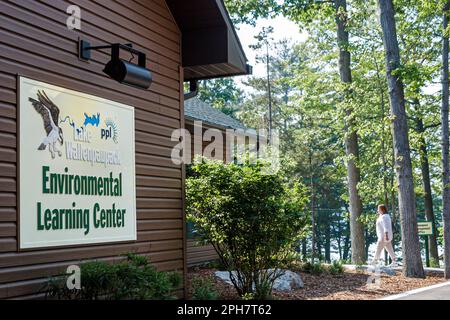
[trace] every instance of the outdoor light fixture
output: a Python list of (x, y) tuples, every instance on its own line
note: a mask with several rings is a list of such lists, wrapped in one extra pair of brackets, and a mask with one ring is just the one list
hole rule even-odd
[[(119, 43), (101, 46), (90, 46), (90, 43), (84, 40), (79, 40), (79, 58), (86, 61), (91, 60), (91, 54), (90, 50), (97, 50), (111, 48), (111, 59), (105, 66), (103, 72), (105, 73), (113, 79), (121, 83), (141, 89), (148, 89), (152, 82), (152, 74), (146, 67), (146, 54), (132, 48), (132, 44), (119, 44)], [(120, 49), (130, 52), (133, 56), (130, 61), (126, 61), (120, 58)], [(131, 62), (135, 54), (138, 55), (138, 65), (131, 63)]]

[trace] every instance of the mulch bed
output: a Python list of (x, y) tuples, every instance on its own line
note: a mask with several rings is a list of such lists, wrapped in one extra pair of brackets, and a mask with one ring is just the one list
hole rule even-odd
[[(378, 287), (367, 285), (367, 280), (370, 274), (360, 271), (346, 271), (342, 274), (338, 275), (333, 275), (326, 273), (318, 275), (302, 272), (298, 272), (301, 276), (304, 283), (304, 288), (286, 292), (274, 291), (274, 298), (284, 300), (370, 300), (407, 291), (440, 283), (445, 281), (441, 273), (428, 273), (426, 279), (420, 279), (406, 278), (399, 272), (394, 276), (381, 275), (381, 285)], [(197, 267), (189, 269), (188, 276), (188, 281), (189, 289), (193, 277), (197, 276), (210, 278), (213, 282), (216, 290), (219, 294), (219, 299), (229, 300), (234, 299), (239, 299), (233, 287), (213, 275), (216, 269), (202, 268)], [(190, 291), (188, 297), (191, 297), (192, 292)]]

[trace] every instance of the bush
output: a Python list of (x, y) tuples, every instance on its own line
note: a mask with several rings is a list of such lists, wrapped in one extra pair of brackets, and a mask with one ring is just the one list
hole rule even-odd
[(200, 265), (200, 267), (204, 267), (208, 269), (216, 269), (221, 271), (226, 270), (226, 268), (220, 260), (221, 259), (217, 259), (209, 261), (208, 261)]
[(318, 262), (311, 263), (310, 261), (300, 264), (300, 270), (304, 272), (313, 274), (318, 275), (322, 274), (325, 272), (327, 272), (333, 275), (343, 274), (344, 270), (343, 263), (340, 261), (333, 261), (331, 265), (326, 265), (322, 263)]
[(330, 266), (329, 265), (328, 271), (332, 274), (334, 275), (341, 274), (345, 271), (344, 270), (343, 263), (340, 261), (334, 260)]
[(193, 292), (192, 296), (193, 300), (213, 300), (217, 299), (218, 295), (217, 291), (214, 288), (213, 281), (209, 278), (204, 278), (199, 276), (192, 278), (192, 284)]
[[(264, 174), (265, 165), (261, 163), (250, 165), (226, 164), (205, 159), (202, 163), (191, 166), (191, 177), (186, 180), (186, 200), (188, 219), (194, 222), (200, 235), (214, 246), (226, 270), (230, 271), (230, 277), (238, 293), (241, 297), (249, 293), (259, 297), (270, 294), (275, 279), (280, 276), (280, 272), (266, 272), (270, 269), (277, 270), (285, 264), (298, 240), (306, 233), (307, 217), (303, 212), (306, 201), (304, 190), (300, 184), (287, 185), (280, 174), (274, 175)], [(232, 270), (237, 271), (233, 276)]]
[(312, 262), (306, 262), (302, 264), (300, 268), (303, 272), (309, 273), (317, 275), (324, 273), (326, 270), (325, 266), (322, 263), (318, 262), (310, 263)]
[(245, 294), (241, 296), (241, 299), (245, 301), (255, 300), (253, 299), (255, 299), (254, 294), (250, 293), (245, 293)]
[(66, 274), (50, 278), (46, 286), (45, 291), (47, 298), (52, 298), (74, 300), (97, 300), (102, 299), (106, 300), (137, 299), (141, 300), (148, 299), (171, 299), (175, 298), (173, 292), (181, 283), (181, 278), (180, 274), (176, 272), (167, 273), (155, 271), (157, 270), (147, 262), (149, 261), (144, 257), (133, 254), (128, 254), (125, 262), (113, 264), (97, 261), (84, 263), (80, 265), (81, 277), (81, 290), (69, 290), (66, 285)]
[(435, 268), (440, 268), (440, 265), (439, 260), (433, 259), (435, 258), (430, 258), (430, 267)]

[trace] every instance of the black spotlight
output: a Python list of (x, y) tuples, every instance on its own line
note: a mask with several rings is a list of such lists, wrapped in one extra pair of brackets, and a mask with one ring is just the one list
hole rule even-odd
[[(80, 40), (79, 45), (79, 55), (80, 59), (87, 61), (91, 58), (90, 50), (95, 50), (111, 48), (111, 60), (106, 65), (103, 71), (105, 73), (113, 79), (121, 83), (143, 89), (148, 89), (152, 82), (152, 76), (150, 71), (146, 67), (146, 55), (138, 50), (133, 49), (131, 44), (121, 45), (123, 44), (116, 44), (101, 46), (91, 47), (89, 43), (83, 40)], [(138, 63), (137, 65), (127, 61), (120, 59), (120, 49), (130, 52), (133, 56), (138, 54)]]

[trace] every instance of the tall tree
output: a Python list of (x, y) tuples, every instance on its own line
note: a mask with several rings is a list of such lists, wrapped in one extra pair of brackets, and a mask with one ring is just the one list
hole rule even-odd
[(344, 89), (344, 99), (343, 104), (348, 104), (346, 110), (346, 129), (345, 146), (347, 158), (347, 176), (350, 208), (352, 259), (353, 263), (361, 263), (365, 261), (364, 231), (364, 226), (359, 220), (362, 213), (362, 204), (360, 196), (358, 192), (358, 184), (360, 180), (360, 173), (357, 165), (359, 153), (358, 146), (358, 136), (353, 121), (352, 109), (348, 103), (351, 95), (351, 90), (349, 90), (352, 81), (350, 64), (349, 35), (347, 21), (347, 5), (346, 0), (318, 1), (312, 0), (286, 0), (282, 6), (278, 1), (273, 0), (265, 1), (260, 0), (244, 1), (226, 0), (228, 7), (232, 13), (237, 13), (243, 22), (252, 23), (259, 17), (268, 17), (281, 13), (297, 22), (304, 24), (319, 19), (324, 16), (328, 19), (333, 17), (335, 21), (334, 28), (337, 28), (337, 37), (333, 38), (337, 41), (339, 48), (339, 70), (340, 76)]
[(396, 30), (395, 13), (392, 0), (378, 0), (380, 11), (380, 20), (382, 31), (385, 50), (387, 77), (388, 84), (392, 122), (392, 126), (397, 183), (398, 183), (398, 201), (402, 230), (403, 274), (408, 277), (417, 277), (422, 278), (425, 276), (421, 258), (417, 222), (414, 186), (409, 146), (408, 127), (406, 112), (405, 108), (404, 87), (401, 77), (399, 76), (400, 56)]
[(442, 175), (443, 191), (442, 193), (443, 209), (444, 248), (445, 276), (448, 280), (450, 277), (450, 183), (449, 160), (449, 61), (449, 44), (448, 27), (449, 21), (450, 1), (448, 1), (444, 7), (443, 18), (443, 36), (442, 59), (442, 101), (441, 112), (442, 134)]
[[(436, 140), (433, 136), (435, 129), (439, 124), (437, 117), (439, 105), (427, 93), (426, 89), (430, 82), (438, 77), (440, 62), (440, 48), (439, 38), (434, 31), (438, 23), (438, 16), (433, 8), (438, 7), (436, 0), (397, 0), (398, 10), (397, 15), (400, 52), (402, 52), (402, 77), (405, 87), (405, 93), (410, 128), (410, 139), (413, 168), (419, 168), (421, 175), (417, 169), (415, 180), (422, 183), (423, 189), (416, 189), (421, 195), (417, 194), (418, 216), (422, 216), (423, 211), (426, 219), (435, 225), (435, 215), (433, 205), (432, 179), (433, 169), (433, 155), (437, 145), (432, 143)], [(436, 233), (429, 237), (429, 252), (433, 262), (439, 261)]]
[[(416, 117), (415, 122), (416, 128), (415, 128), (420, 135), (419, 140), (419, 154), (421, 170), (424, 192), (423, 199), (424, 201), (425, 215), (428, 221), (432, 221), (433, 227), (435, 227), (435, 218), (433, 206), (429, 161), (428, 152), (426, 141), (424, 136), (426, 128), (425, 128), (422, 117)], [(439, 258), (436, 233), (432, 234), (429, 239), (429, 246), (430, 256), (434, 261), (439, 262)], [(420, 103), (416, 102), (417, 106)]]
[(272, 145), (273, 127), (272, 97), (272, 93), (271, 74), (270, 70), (271, 68), (271, 57), (269, 53), (273, 39), (271, 35), (273, 32), (273, 27), (269, 26), (268, 28), (263, 27), (260, 33), (254, 37), (257, 41), (256, 45), (252, 45), (249, 47), (256, 50), (264, 48), (265, 50), (265, 54), (264, 58), (266, 66), (266, 81), (268, 108), (268, 139), (269, 145)]
[(233, 78), (218, 78), (220, 79), (205, 80), (201, 82), (199, 90), (199, 97), (201, 100), (211, 104), (212, 106), (233, 117), (236, 117), (235, 113), (236, 113), (238, 109), (238, 105), (242, 102), (243, 93), (236, 83)]
[[(364, 228), (362, 223), (359, 220), (362, 213), (362, 203), (358, 191), (358, 184), (360, 180), (360, 172), (357, 163), (359, 157), (358, 138), (352, 117), (352, 111), (351, 107), (347, 107), (345, 111), (347, 116), (345, 144), (347, 159), (347, 176), (349, 193), (350, 215), (351, 244), (352, 256), (352, 262), (356, 264), (365, 262)], [(345, 85), (350, 85), (352, 81), (351, 70), (351, 56), (348, 48), (349, 44), (349, 33), (347, 29), (347, 4), (346, 0), (334, 0), (336, 14), (337, 38), (339, 49), (339, 71), (341, 80)], [(345, 92), (346, 99), (350, 99), (351, 91), (346, 87)]]

